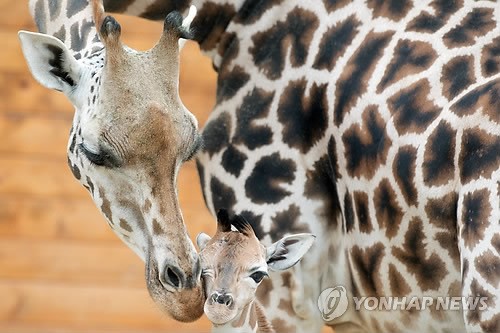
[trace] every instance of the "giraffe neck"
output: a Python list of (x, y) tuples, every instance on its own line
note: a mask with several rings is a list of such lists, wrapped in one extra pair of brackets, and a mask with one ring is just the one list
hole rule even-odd
[(262, 306), (255, 300), (245, 306), (240, 315), (233, 320), (223, 325), (213, 325), (212, 332), (215, 333), (263, 333), (273, 333), (275, 332), (271, 325), (267, 319)]
[(31, 14), (35, 21), (39, 32), (51, 35), (59, 39), (64, 42), (68, 49), (72, 51), (76, 59), (80, 59), (86, 57), (95, 52), (102, 49), (103, 47), (99, 40), (93, 19), (92, 10), (90, 2), (86, 0), (30, 0), (29, 5)]

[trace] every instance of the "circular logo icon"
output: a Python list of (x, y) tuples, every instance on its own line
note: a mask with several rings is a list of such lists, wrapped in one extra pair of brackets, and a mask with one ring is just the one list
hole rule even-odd
[(326, 289), (322, 291), (318, 298), (317, 304), (323, 319), (323, 320), (327, 322), (339, 317), (344, 314), (347, 310), (348, 305), (347, 292), (344, 286), (339, 285), (335, 287)]

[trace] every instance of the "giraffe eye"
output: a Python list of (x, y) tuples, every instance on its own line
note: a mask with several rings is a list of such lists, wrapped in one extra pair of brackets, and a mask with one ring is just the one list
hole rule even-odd
[(261, 271), (258, 271), (253, 273), (249, 276), (256, 282), (254, 283), (260, 283), (264, 277), (268, 276), (269, 275), (265, 272)]
[(101, 151), (97, 153), (89, 150), (83, 143), (79, 144), (79, 148), (83, 155), (93, 164), (100, 166), (111, 167), (115, 167), (120, 166), (119, 161), (108, 151)]
[(79, 145), (80, 150), (87, 159), (93, 164), (101, 166), (105, 164), (105, 158), (102, 154), (93, 152), (89, 150), (83, 143)]

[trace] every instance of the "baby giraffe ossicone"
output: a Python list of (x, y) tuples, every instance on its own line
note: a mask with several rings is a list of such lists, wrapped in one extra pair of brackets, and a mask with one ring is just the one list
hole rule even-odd
[[(207, 298), (204, 305), (204, 312), (213, 325), (212, 332), (216, 333), (229, 332), (247, 333), (252, 332), (275, 332), (266, 317), (263, 309), (256, 299), (256, 291), (262, 280), (268, 276), (268, 270), (283, 271), (295, 265), (304, 255), (314, 242), (315, 235), (305, 233), (290, 235), (282, 238), (267, 248), (259, 242), (250, 223), (241, 216), (237, 215), (230, 218), (226, 210), (220, 210), (217, 215), (217, 230), (213, 238), (204, 233), (200, 233), (197, 237), (197, 242), (200, 252), (202, 270)], [(232, 230), (232, 226), (237, 230)]]

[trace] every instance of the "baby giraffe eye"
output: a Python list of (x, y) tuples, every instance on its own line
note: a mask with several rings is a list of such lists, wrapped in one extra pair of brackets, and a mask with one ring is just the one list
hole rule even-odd
[(267, 276), (269, 275), (265, 272), (262, 271), (258, 271), (253, 273), (249, 276), (256, 282), (254, 283), (260, 283), (265, 276)]

